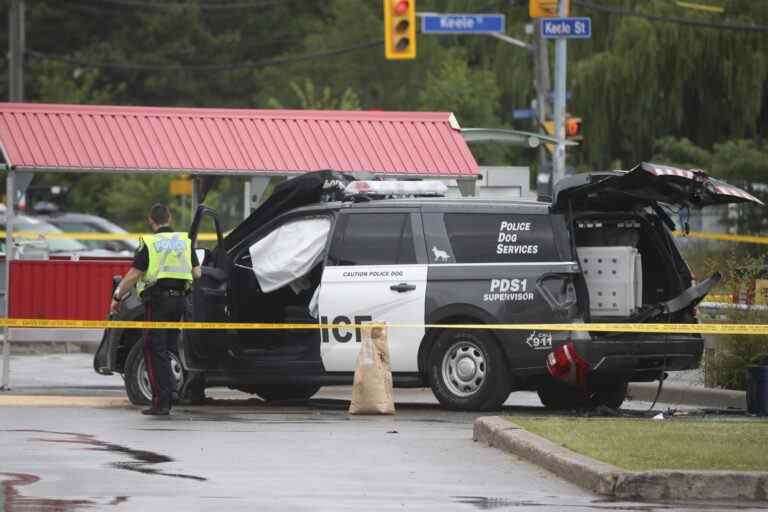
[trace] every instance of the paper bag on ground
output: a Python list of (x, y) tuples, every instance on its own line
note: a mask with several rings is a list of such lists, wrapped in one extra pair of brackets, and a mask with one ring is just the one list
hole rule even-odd
[(352, 399), (349, 410), (349, 414), (394, 414), (393, 387), (386, 327), (362, 327), (362, 341), (357, 361), (354, 377)]

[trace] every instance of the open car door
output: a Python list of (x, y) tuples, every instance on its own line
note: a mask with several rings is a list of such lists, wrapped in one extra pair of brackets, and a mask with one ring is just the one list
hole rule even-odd
[[(677, 251), (657, 249), (672, 243), (670, 233), (660, 229), (641, 230), (640, 222), (635, 225), (631, 213), (651, 209), (660, 222), (672, 231), (677, 227), (662, 206), (668, 206), (675, 210), (747, 202), (763, 205), (761, 200), (741, 189), (711, 177), (699, 170), (688, 170), (650, 163), (642, 163), (628, 171), (619, 171), (578, 174), (561, 180), (554, 187), (552, 210), (569, 215), (573, 224), (573, 241), (575, 249), (605, 246), (628, 246), (639, 250), (644, 262), (642, 270), (636, 273), (646, 292), (638, 302), (643, 306), (624, 320), (630, 322), (643, 322), (666, 317), (688, 310), (700, 302), (721, 279), (718, 273), (699, 283), (681, 281), (679, 286), (674, 284), (681, 275), (691, 275), (689, 270)], [(615, 212), (617, 221), (611, 218)], [(605, 243), (609, 239), (616, 243)], [(667, 253), (671, 259), (665, 259)]]
[(573, 209), (583, 209), (583, 204), (588, 203), (590, 209), (601, 210), (627, 209), (632, 206), (652, 206), (656, 202), (674, 206), (700, 208), (713, 205), (744, 202), (750, 202), (763, 205), (762, 201), (741, 189), (711, 177), (699, 170), (686, 170), (663, 165), (643, 162), (629, 171), (617, 171), (579, 174), (565, 178), (555, 184), (552, 206), (556, 211), (568, 211), (570, 201)]
[[(227, 285), (231, 267), (231, 263), (223, 246), (223, 235), (217, 213), (213, 209), (201, 204), (197, 209), (189, 231), (193, 249), (197, 252), (203, 276), (193, 283), (191, 299), (185, 317), (188, 321), (199, 322), (224, 322), (228, 321), (227, 306)], [(192, 370), (205, 370), (217, 368), (221, 357), (226, 351), (226, 343), (215, 343), (225, 333), (221, 331), (188, 330), (183, 333), (180, 349), (185, 368)], [(198, 249), (197, 244), (200, 227), (205, 216), (213, 221), (216, 233), (216, 245), (213, 250)]]

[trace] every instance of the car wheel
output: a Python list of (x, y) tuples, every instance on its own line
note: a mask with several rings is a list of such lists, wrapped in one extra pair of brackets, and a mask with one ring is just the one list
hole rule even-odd
[[(144, 359), (143, 348), (143, 342), (140, 338), (132, 347), (126, 360), (124, 374), (124, 379), (126, 391), (130, 402), (135, 405), (147, 405), (151, 403), (152, 397), (151, 387)], [(175, 391), (178, 393), (182, 388), (184, 376), (184, 372), (180, 359), (176, 353), (170, 352), (171, 368), (175, 382)]]
[(498, 409), (508, 397), (510, 390), (506, 361), (497, 343), (490, 334), (479, 330), (456, 330), (450, 329), (441, 333), (431, 351), (429, 358), (429, 378), (433, 393), (442, 405), (450, 409), (463, 410), (489, 410)]
[(622, 382), (602, 385), (598, 388), (588, 392), (548, 377), (539, 387), (537, 391), (542, 404), (549, 409), (559, 410), (578, 409), (589, 409), (601, 406), (606, 406), (613, 409), (619, 409), (624, 400), (627, 390), (627, 382)]
[(606, 406), (610, 408), (618, 410), (621, 406), (626, 397), (628, 386), (628, 382), (619, 382), (608, 385), (603, 385), (591, 393), (590, 397), (590, 401), (593, 406)]
[(252, 392), (254, 392), (267, 402), (290, 401), (307, 401), (322, 387), (318, 385), (277, 385), (275, 386), (268, 386), (252, 388)]
[(542, 381), (537, 390), (538, 395), (543, 405), (548, 409), (559, 410), (580, 409), (589, 407), (589, 397), (580, 389), (569, 385), (548, 376)]

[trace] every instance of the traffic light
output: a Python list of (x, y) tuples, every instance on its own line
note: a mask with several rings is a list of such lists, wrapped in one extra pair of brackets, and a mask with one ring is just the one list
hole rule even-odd
[[(567, 114), (565, 121), (565, 134), (567, 139), (572, 140), (582, 140), (582, 135), (581, 129), (582, 127), (582, 119), (579, 117), (573, 117)], [(555, 123), (551, 120), (543, 121), (542, 128), (547, 134), (556, 138), (555, 127)], [(545, 146), (550, 153), (554, 154), (555, 144), (550, 143), (546, 143)]]
[(553, 136), (555, 135), (555, 123), (553, 120), (543, 121), (543, 127), (545, 131), (548, 135)]
[(415, 0), (383, 0), (384, 10), (385, 56), (387, 60), (395, 60), (416, 59), (416, 15)]
[[(533, 18), (548, 17), (558, 17), (558, 0), (529, 0), (529, 16)], [(569, 16), (570, 10), (570, 0), (565, 0), (566, 4), (566, 16)]]
[[(544, 121), (542, 126), (544, 130), (547, 134), (551, 136), (555, 136), (555, 123), (551, 120), (547, 120), (549, 121)], [(555, 145), (551, 143), (545, 143), (545, 147), (550, 154), (554, 154)]]
[[(565, 130), (566, 138), (575, 138), (581, 136), (582, 119), (579, 117), (574, 117), (567, 114), (565, 121)], [(555, 131), (555, 123), (551, 120), (543, 121), (543, 128), (546, 133), (551, 136), (556, 136)]]
[(570, 117), (570, 116), (566, 118), (565, 125), (566, 137), (570, 139), (581, 139), (581, 131), (582, 121), (580, 117)]

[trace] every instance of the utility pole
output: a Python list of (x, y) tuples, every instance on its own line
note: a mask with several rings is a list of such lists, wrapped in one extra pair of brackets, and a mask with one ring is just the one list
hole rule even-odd
[[(555, 137), (562, 142), (565, 139), (565, 114), (566, 92), (566, 75), (567, 53), (566, 38), (562, 37), (558, 37), (555, 42), (555, 88), (554, 109)], [(565, 176), (565, 145), (558, 141), (553, 160), (553, 176), (552, 183), (553, 185)], [(567, 15), (566, 7), (566, 0), (559, 0), (558, 5), (558, 16), (564, 19)]]
[[(534, 67), (536, 99), (536, 117), (538, 124), (537, 131), (541, 131), (550, 114), (551, 110), (549, 100), (549, 94), (551, 90), (547, 39), (543, 37), (541, 29), (541, 19), (537, 19), (535, 23), (536, 41), (534, 45)], [(539, 148), (539, 173), (546, 172), (551, 174), (550, 161), (546, 145), (542, 144)]]
[(24, 68), (25, 46), (25, 7), (24, 0), (11, 0), (11, 4), (9, 14), (9, 101), (14, 102), (19, 102), (24, 100)]
[[(25, 44), (24, 16), (25, 12), (24, 0), (12, 0), (9, 12), (9, 101), (14, 102), (24, 101), (24, 66)], [(10, 316), (10, 281), (11, 261), (14, 257), (14, 243), (13, 232), (15, 197), (16, 193), (15, 178), (16, 172), (6, 163), (6, 233), (5, 290), (4, 294), (6, 316)], [(10, 359), (11, 331), (10, 327), (5, 327), (2, 350), (2, 374), (0, 378), (0, 391), (8, 391), (10, 387)]]

